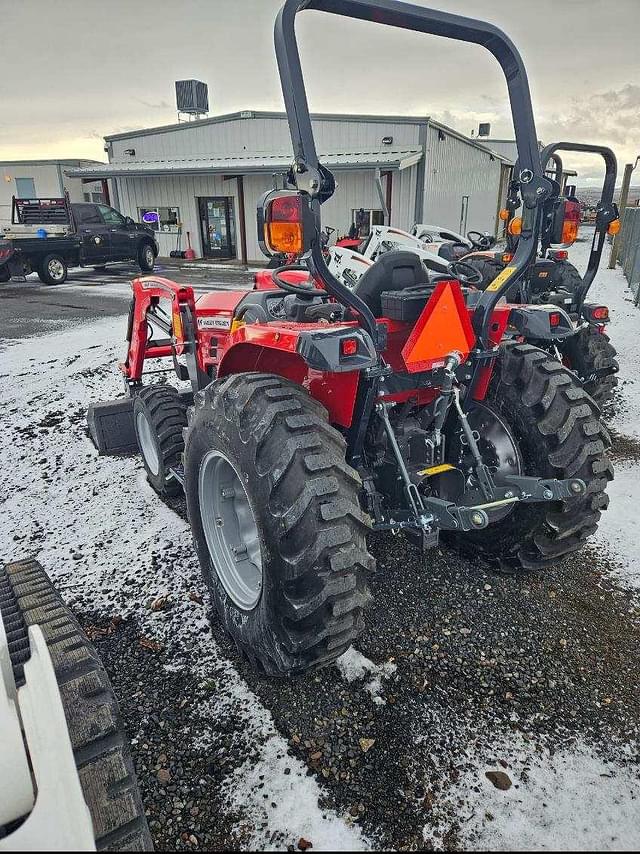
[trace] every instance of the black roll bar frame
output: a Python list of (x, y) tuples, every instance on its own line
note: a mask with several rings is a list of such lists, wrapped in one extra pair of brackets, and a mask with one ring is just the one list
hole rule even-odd
[(480, 298), (474, 314), (474, 327), (481, 347), (487, 347), (491, 316), (496, 305), (522, 278), (535, 255), (542, 222), (542, 206), (552, 191), (552, 184), (543, 174), (527, 74), (520, 54), (506, 34), (492, 24), (395, 0), (286, 0), (275, 23), (275, 48), (294, 153), (294, 164), (290, 178), (298, 190), (308, 195), (316, 224), (316, 235), (312, 238), (311, 249), (304, 257), (312, 274), (320, 280), (334, 297), (357, 313), (379, 352), (383, 349), (384, 339), (370, 310), (358, 296), (343, 285), (328, 270), (321, 248), (321, 204), (333, 195), (335, 183), (331, 174), (318, 160), (295, 30), (296, 15), (302, 10), (315, 10), (481, 45), (493, 54), (503, 70), (508, 90), (520, 165), (518, 177), (524, 206), (522, 231), (512, 263)]

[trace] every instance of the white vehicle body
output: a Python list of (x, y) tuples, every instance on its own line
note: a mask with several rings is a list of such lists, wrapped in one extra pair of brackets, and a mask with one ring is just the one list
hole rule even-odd
[(43, 634), (39, 626), (29, 627), (31, 656), (24, 666), (25, 684), (16, 689), (9, 653), (9, 645), (3, 622), (0, 617), (0, 829), (27, 816), (16, 829), (0, 839), (0, 851), (96, 851), (90, 813), (83, 796), (54, 669)]
[(410, 251), (417, 255), (429, 269), (436, 273), (447, 273), (450, 262), (438, 256), (440, 246), (451, 241), (425, 242), (402, 230), (388, 226), (373, 226), (361, 252), (334, 246), (330, 247), (328, 265), (330, 270), (336, 278), (348, 287), (352, 288), (379, 257), (387, 252), (401, 250)]
[(473, 246), (470, 240), (465, 236), (443, 227), (439, 225), (424, 223), (419, 223), (414, 225), (411, 231), (411, 235), (424, 242), (429, 243), (441, 243), (445, 241), (453, 241), (466, 245), (471, 249)]

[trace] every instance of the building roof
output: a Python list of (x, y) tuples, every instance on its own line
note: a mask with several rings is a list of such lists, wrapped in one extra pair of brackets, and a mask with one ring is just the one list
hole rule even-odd
[(99, 164), (102, 162), (86, 158), (54, 158), (52, 159), (39, 159), (17, 160), (0, 160), (0, 166), (25, 166), (29, 165), (38, 166), (54, 165), (67, 166), (77, 166), (81, 164)]
[[(262, 119), (287, 119), (286, 113), (275, 111), (245, 110), (232, 113), (213, 116), (188, 122), (181, 122), (148, 128), (136, 129), (104, 136), (105, 141), (125, 140), (130, 138), (188, 129), (239, 120)], [(426, 116), (388, 115), (377, 115), (367, 114), (357, 115), (333, 113), (312, 113), (311, 118), (316, 121), (328, 121), (366, 123), (425, 124), (428, 120)]]
[[(292, 166), (293, 158), (291, 154), (270, 155), (256, 154), (235, 157), (158, 159), (150, 160), (130, 160), (66, 170), (67, 176), (85, 178), (104, 178), (124, 176), (159, 176), (169, 174), (192, 174), (213, 173), (236, 174), (285, 172)], [(353, 168), (374, 168), (379, 167), (402, 170), (419, 163), (423, 156), (423, 150), (418, 148), (398, 149), (386, 147), (382, 150), (359, 152), (339, 152), (320, 155), (319, 160), (328, 168), (338, 169)]]

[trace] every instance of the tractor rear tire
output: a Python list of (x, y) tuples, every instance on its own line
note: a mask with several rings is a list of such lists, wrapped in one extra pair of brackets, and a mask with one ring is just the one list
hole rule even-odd
[(600, 422), (598, 408), (572, 373), (546, 352), (527, 344), (504, 346), (485, 401), (496, 410), (509, 427), (517, 441), (525, 475), (546, 478), (580, 478), (586, 483), (586, 494), (562, 501), (516, 505), (508, 516), (485, 529), (456, 536), (456, 543), (464, 551), (484, 558), (497, 569), (511, 573), (541, 569), (553, 565), (565, 556), (580, 549), (596, 530), (602, 511), (608, 507), (607, 484), (613, 477), (613, 469), (606, 453), (611, 439)]
[(577, 374), (582, 381), (585, 389), (601, 407), (611, 401), (618, 383), (617, 374), (619, 368), (616, 351), (607, 335), (587, 326), (573, 336), (559, 343), (558, 347), (563, 357), (564, 364)]
[[(216, 381), (197, 394), (185, 448), (185, 485), (188, 513), (203, 574), (224, 627), (254, 667), (269, 675), (293, 675), (330, 664), (350, 647), (364, 629), (363, 613), (370, 599), (366, 577), (375, 564), (366, 547), (366, 534), (371, 523), (358, 504), (361, 481), (356, 471), (345, 463), (345, 439), (329, 424), (326, 410), (299, 385), (274, 374), (246, 373)], [(240, 599), (241, 587), (235, 586), (234, 564), (216, 538), (240, 541), (241, 548), (230, 548), (247, 573), (254, 572), (253, 598)], [(207, 480), (211, 465), (222, 467), (234, 488), (220, 489), (220, 480)], [(216, 496), (244, 509), (231, 512), (246, 519), (250, 513), (253, 528), (241, 527)], [(237, 552), (249, 554), (250, 565)]]
[[(57, 680), (81, 787), (92, 818), (97, 851), (153, 851), (153, 846), (136, 777), (128, 739), (124, 731), (117, 701), (106, 672), (96, 650), (87, 639), (78, 622), (63, 602), (42, 567), (35, 560), (25, 560), (0, 568), (0, 610), (9, 640), (10, 656), (17, 688), (24, 684), (24, 667), (31, 655), (27, 628), (37, 624), (44, 635)], [(41, 716), (46, 717), (47, 709), (40, 709)], [(46, 847), (45, 838), (40, 842)]]
[(567, 291), (574, 295), (576, 291), (582, 284), (582, 277), (576, 267), (568, 261), (557, 261), (557, 267), (555, 285), (555, 289), (562, 289)]
[(187, 425), (186, 407), (182, 401), (176, 388), (169, 385), (160, 384), (143, 387), (136, 397), (133, 410), (135, 431), (149, 483), (158, 494), (164, 497), (172, 497), (181, 493), (183, 487), (170, 471), (182, 465), (182, 455), (184, 451), (183, 431)]

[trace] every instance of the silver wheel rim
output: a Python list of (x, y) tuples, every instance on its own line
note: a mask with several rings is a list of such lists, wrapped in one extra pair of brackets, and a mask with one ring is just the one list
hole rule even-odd
[(241, 610), (250, 611), (257, 605), (261, 595), (263, 584), (262, 559), (257, 524), (241, 479), (235, 468), (220, 451), (209, 451), (202, 460), (199, 473), (199, 496), (200, 512), (204, 535), (212, 564), (225, 591), (234, 604)]
[(155, 258), (154, 259), (154, 254), (152, 248), (148, 245), (145, 250), (144, 256), (145, 258), (146, 266), (153, 267)]
[(147, 466), (153, 475), (156, 476), (160, 473), (160, 461), (156, 443), (152, 432), (152, 428), (146, 416), (143, 412), (139, 412), (137, 416), (136, 422), (138, 437), (142, 454)]
[(48, 272), (51, 278), (57, 280), (61, 280), (64, 276), (64, 267), (62, 263), (59, 259), (51, 259), (48, 264)]

